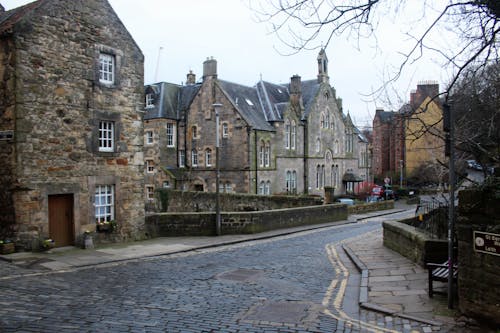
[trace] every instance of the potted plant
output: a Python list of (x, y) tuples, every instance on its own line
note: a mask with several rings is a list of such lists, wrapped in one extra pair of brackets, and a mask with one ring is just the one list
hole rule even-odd
[(48, 239), (44, 239), (41, 243), (41, 246), (42, 250), (47, 250), (51, 249), (55, 247), (55, 241), (49, 238)]
[(113, 220), (109, 221), (107, 221), (97, 222), (96, 226), (96, 230), (100, 232), (112, 232), (116, 227), (116, 222)]
[(15, 252), (15, 243), (9, 239), (5, 239), (7, 240), (0, 240), (0, 254), (9, 254)]

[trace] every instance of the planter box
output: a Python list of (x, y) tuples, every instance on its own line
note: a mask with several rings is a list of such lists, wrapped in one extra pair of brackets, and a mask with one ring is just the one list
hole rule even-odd
[(5, 244), (0, 244), (0, 254), (4, 255), (7, 254), (14, 253), (15, 251), (15, 243), (3, 243)]

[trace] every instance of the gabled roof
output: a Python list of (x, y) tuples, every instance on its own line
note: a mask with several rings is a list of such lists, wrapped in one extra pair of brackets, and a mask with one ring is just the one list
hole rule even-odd
[(263, 112), (262, 104), (258, 94), (257, 89), (253, 87), (249, 87), (234, 83), (222, 80), (218, 80), (219, 85), (244, 119), (253, 129), (268, 131), (274, 131), (274, 129), (266, 119), (264, 110)]
[(143, 119), (147, 120), (160, 118), (173, 119), (177, 120), (181, 118), (183, 114), (188, 108), (201, 86), (200, 84), (184, 86), (165, 82), (160, 82), (146, 86), (146, 94), (150, 93), (154, 93), (154, 107), (146, 108), (146, 113)]
[(320, 88), (320, 83), (316, 80), (305, 80), (307, 81), (302, 81), (301, 85), (302, 93), (302, 97), (305, 110), (304, 114), (303, 119), (306, 119), (310, 113), (313, 102)]
[(265, 117), (267, 121), (281, 121), (283, 118), (283, 112), (286, 108), (290, 97), (288, 87), (286, 86), (274, 84), (267, 82), (261, 80), (256, 86), (257, 91), (262, 107)]

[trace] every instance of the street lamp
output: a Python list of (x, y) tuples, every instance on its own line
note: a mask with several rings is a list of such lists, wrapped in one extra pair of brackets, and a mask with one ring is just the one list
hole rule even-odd
[(220, 144), (219, 125), (220, 117), (219, 112), (222, 104), (216, 103), (212, 105), (214, 107), (216, 119), (216, 235), (219, 236), (221, 235), (221, 227), (220, 204), (220, 189), (219, 191), (220, 183), (220, 163), (219, 152)]

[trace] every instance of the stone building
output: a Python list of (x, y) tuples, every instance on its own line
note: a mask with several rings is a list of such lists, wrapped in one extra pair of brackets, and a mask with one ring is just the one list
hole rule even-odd
[[(219, 119), (220, 191), (269, 195), (278, 193), (323, 195), (325, 186), (336, 187), (336, 194), (353, 192), (355, 183), (363, 181), (368, 175), (367, 141), (353, 124), (349, 116), (343, 114), (341, 99), (337, 98), (335, 89), (329, 85), (328, 62), (325, 52), (321, 50), (318, 56), (318, 78), (304, 81), (297, 75), (292, 76), (289, 84), (273, 84), (262, 80), (252, 87), (221, 80), (218, 76), (216, 59), (211, 58), (204, 61), (202, 81), (197, 83), (193, 73), (188, 73), (186, 86), (178, 86), (166, 83), (159, 83), (146, 86), (145, 140), (151, 142), (151, 149), (146, 150), (145, 161), (151, 160), (150, 174), (146, 181), (149, 193), (159, 186), (169, 186), (179, 189), (216, 192), (216, 153), (217, 113)], [(162, 134), (170, 144), (161, 143)], [(154, 139), (159, 137), (156, 147)], [(169, 135), (176, 139), (169, 140)]]
[(96, 234), (97, 241), (139, 238), (144, 222), (143, 97), (144, 93), (143, 54), (110, 5), (106, 0), (41, 0), (0, 14), (0, 134), (0, 182), (2, 190), (0, 196), (1, 223), (3, 236), (10, 236), (27, 249), (36, 247), (40, 239), (49, 238), (55, 241), (55, 247), (77, 244), (85, 231), (94, 231), (98, 223), (116, 221), (115, 232)]

